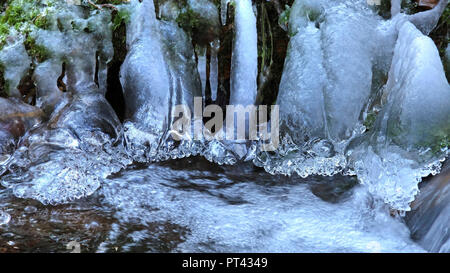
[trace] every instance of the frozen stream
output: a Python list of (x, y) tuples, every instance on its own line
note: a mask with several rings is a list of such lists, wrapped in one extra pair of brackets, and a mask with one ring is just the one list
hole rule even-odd
[[(64, 0), (8, 0), (0, 13), (0, 170), (0, 252), (67, 252), (67, 243), (78, 242), (84, 252), (450, 252), (450, 169), (448, 161), (450, 142), (450, 87), (445, 69), (449, 67), (442, 53), (447, 44), (433, 36), (431, 31), (441, 29), (448, 14), (448, 0), (441, 0), (425, 9), (416, 10), (397, 0), (390, 1), (390, 11), (364, 0), (296, 0), (281, 6), (282, 1), (214, 0), (134, 0), (105, 5), (98, 1), (75, 4)], [(258, 113), (258, 125), (253, 113), (235, 109), (270, 109), (270, 113)], [(266, 129), (270, 129), (270, 139), (265, 138)]]
[(243, 165), (231, 167), (221, 167), (198, 158), (192, 158), (130, 169), (108, 178), (94, 195), (69, 205), (44, 206), (35, 201), (15, 198), (8, 189), (1, 192), (0, 208), (11, 215), (10, 223), (0, 227), (0, 252), (28, 251), (57, 252), (68, 252), (65, 245), (71, 241), (80, 241), (82, 251), (97, 252), (185, 252), (190, 251), (209, 252), (415, 252), (425, 251), (409, 238), (409, 230), (401, 220), (391, 217), (386, 206), (374, 202), (363, 187), (357, 185), (353, 178), (338, 176), (332, 178), (314, 177), (303, 179), (296, 177), (273, 176), (250, 165)]

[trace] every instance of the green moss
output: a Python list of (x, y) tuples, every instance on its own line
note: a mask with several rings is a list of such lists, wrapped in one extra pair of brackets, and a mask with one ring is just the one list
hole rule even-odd
[(46, 29), (48, 29), (50, 26), (51, 25), (49, 19), (47, 15), (41, 15), (43, 16), (38, 16), (34, 21), (34, 25), (39, 28)]
[(35, 39), (30, 36), (28, 36), (24, 43), (25, 47), (27, 51), (30, 56), (38, 61), (38, 62), (42, 62), (46, 60), (50, 57), (50, 52), (43, 46), (36, 44), (36, 43)]
[(3, 15), (0, 19), (0, 23), (9, 25), (17, 28), (21, 25), (28, 22), (33, 21), (37, 17), (40, 12), (39, 7), (41, 1), (18, 0), (14, 0), (9, 2), (8, 6)]
[(0, 23), (0, 47), (4, 47), (3, 46), (6, 40), (6, 38), (9, 33), (9, 26), (5, 24)]
[(449, 148), (450, 146), (450, 139), (447, 135), (446, 137), (442, 139), (439, 145), (439, 146), (441, 150), (447, 148)]
[[(442, 155), (442, 151), (446, 148), (450, 147), (450, 125), (445, 125), (432, 129), (416, 129), (412, 134), (419, 136), (413, 144), (415, 148), (422, 149), (429, 149), (430, 155), (435, 156)], [(388, 134), (389, 138), (393, 140), (397, 144), (401, 146), (405, 144), (405, 138), (408, 138), (406, 134), (409, 132), (408, 129), (403, 128), (398, 122), (389, 122), (388, 125)]]
[(372, 129), (375, 122), (376, 121), (377, 113), (373, 111), (372, 111), (368, 113), (365, 120), (364, 121), (363, 125), (366, 127), (366, 130), (370, 130)]
[(188, 7), (184, 7), (176, 19), (176, 21), (180, 27), (184, 29), (186, 32), (191, 33), (196, 29), (200, 27), (201, 23), (201, 19), (199, 14), (195, 13), (192, 9)]
[(120, 9), (117, 13), (113, 18), (113, 31), (117, 30), (122, 24), (125, 24), (129, 22), (130, 20), (130, 14), (128, 10), (124, 9)]

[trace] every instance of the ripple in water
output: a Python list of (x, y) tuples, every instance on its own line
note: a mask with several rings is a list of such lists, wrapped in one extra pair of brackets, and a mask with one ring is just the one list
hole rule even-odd
[(387, 207), (374, 200), (364, 187), (357, 185), (355, 178), (342, 176), (328, 177), (311, 177), (304, 179), (298, 177), (273, 176), (249, 164), (234, 166), (219, 166), (197, 157), (143, 166), (134, 166), (106, 179), (99, 190), (93, 195), (68, 205), (45, 206), (34, 200), (18, 199), (6, 190), (0, 196), (0, 209), (12, 215), (10, 224), (0, 227), (0, 252), (12, 251), (71, 252), (66, 249), (66, 244), (71, 241), (79, 241), (83, 252), (285, 252), (420, 252), (425, 251), (410, 240), (408, 228), (398, 219), (391, 216)]

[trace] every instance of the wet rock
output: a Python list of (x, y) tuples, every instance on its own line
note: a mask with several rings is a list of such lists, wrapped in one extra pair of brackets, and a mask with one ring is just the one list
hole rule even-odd
[(189, 0), (188, 3), (191, 10), (196, 15), (198, 19), (198, 23), (196, 23), (193, 34), (193, 38), (197, 43), (201, 44), (206, 44), (218, 38), (220, 31), (220, 27), (219, 14), (217, 6), (212, 1), (206, 0)]
[(310, 188), (313, 194), (320, 198), (324, 201), (332, 203), (337, 203), (341, 202), (352, 195), (351, 189), (358, 184), (357, 177), (348, 177), (340, 175), (336, 175), (332, 177), (318, 177), (312, 178), (309, 182)]
[(49, 206), (44, 206), (33, 200), (18, 200), (4, 195), (0, 196), (1, 200), (3, 204), (8, 203), (9, 205), (3, 208), (10, 216), (10, 220), (8, 225), (0, 226), (0, 253), (29, 252), (53, 252), (68, 253), (72, 250), (67, 248), (67, 244), (72, 241), (80, 243), (81, 252), (96, 252), (99, 246), (107, 237), (109, 231), (114, 220), (108, 210), (102, 210), (98, 207), (95, 199), (91, 199), (69, 205), (62, 205), (53, 207)]
[(438, 50), (432, 40), (421, 33), (413, 24), (406, 22), (399, 29), (399, 34), (385, 91), (387, 101), (376, 122), (374, 131), (379, 131), (374, 135), (381, 143), (386, 137), (391, 141), (406, 149), (431, 148), (434, 153), (440, 153), (440, 149), (444, 147), (450, 135), (450, 95), (450, 87), (447, 81)]
[(0, 98), (0, 154), (7, 152), (12, 152), (12, 149), (18, 139), (34, 126), (40, 122), (41, 122), (43, 114), (41, 110), (30, 105), (25, 104), (15, 99), (10, 99)]

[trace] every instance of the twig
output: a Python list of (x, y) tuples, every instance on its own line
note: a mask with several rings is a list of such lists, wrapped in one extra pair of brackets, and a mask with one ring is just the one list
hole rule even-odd
[(114, 5), (110, 4), (106, 3), (108, 4), (99, 4), (101, 5), (96, 4), (90, 0), (87, 0), (88, 3), (94, 7), (100, 10), (103, 10), (103, 8), (108, 8), (112, 9), (116, 11), (119, 10)]

